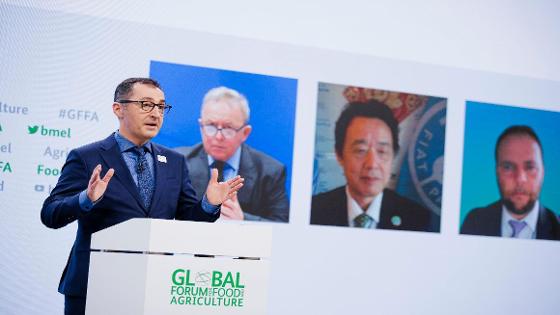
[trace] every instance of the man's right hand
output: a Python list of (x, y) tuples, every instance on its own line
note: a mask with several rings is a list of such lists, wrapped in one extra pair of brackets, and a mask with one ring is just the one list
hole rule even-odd
[(224, 201), (221, 206), (221, 218), (225, 219), (234, 220), (244, 220), (244, 215), (243, 210), (242, 210), (237, 197), (237, 194), (233, 194), (231, 198)]
[(89, 201), (95, 202), (102, 197), (106, 190), (108, 184), (114, 173), (114, 168), (109, 169), (103, 178), (99, 177), (102, 169), (102, 167), (99, 163), (94, 170), (89, 181), (87, 189), (87, 197), (91, 200)]

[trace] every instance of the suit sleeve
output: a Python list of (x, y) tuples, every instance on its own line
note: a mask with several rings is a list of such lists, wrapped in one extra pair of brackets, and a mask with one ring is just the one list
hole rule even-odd
[(264, 180), (258, 184), (262, 186), (264, 192), (262, 195), (262, 209), (255, 209), (255, 211), (268, 214), (265, 216), (259, 216), (246, 212), (244, 213), (246, 220), (259, 221), (269, 221), (288, 222), (289, 216), (289, 202), (285, 192), (286, 172), (285, 166), (282, 166), (272, 173), (264, 177)]
[(176, 219), (183, 220), (201, 221), (214, 222), (219, 218), (220, 214), (219, 208), (215, 214), (208, 214), (202, 207), (202, 200), (198, 200), (194, 189), (191, 183), (185, 157), (181, 155), (181, 174), (182, 172), (181, 181), (182, 181), (179, 196), (176, 215)]
[(76, 150), (72, 150), (69, 154), (67, 159), (62, 169), (61, 174), (57, 183), (50, 195), (45, 201), (41, 210), (41, 220), (43, 224), (50, 228), (61, 228), (81, 217), (85, 212), (80, 208), (79, 201), (79, 194), (87, 188), (89, 177), (85, 163)]

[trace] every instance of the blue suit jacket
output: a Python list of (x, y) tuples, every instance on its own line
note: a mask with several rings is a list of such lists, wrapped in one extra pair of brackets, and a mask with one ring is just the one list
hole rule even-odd
[[(473, 209), (466, 217), (461, 227), (460, 233), (464, 234), (490, 236), (501, 236), (502, 204), (499, 200), (485, 207)], [(541, 205), (539, 209), (539, 213), (536, 230), (536, 239), (560, 240), (560, 218), (551, 211)]]
[[(153, 143), (155, 178), (155, 189), (150, 209), (145, 208), (131, 174), (126, 165), (114, 136), (113, 134), (104, 140), (87, 145), (71, 151), (62, 170), (58, 183), (44, 203), (41, 213), (41, 221), (50, 228), (59, 228), (77, 220), (78, 226), (76, 237), (59, 285), (59, 292), (67, 295), (78, 296), (86, 296), (90, 255), (91, 234), (134, 217), (204, 221), (215, 221), (219, 216), (219, 212), (215, 215), (209, 215), (202, 209), (201, 204), (197, 199), (189, 179), (189, 174), (184, 157), (173, 151)], [(102, 177), (109, 168), (113, 168), (115, 172), (102, 199), (88, 212), (82, 210), (79, 205), (79, 193), (86, 189), (92, 172), (98, 163), (102, 165)], [(165, 163), (157, 159), (158, 154), (167, 158)]]

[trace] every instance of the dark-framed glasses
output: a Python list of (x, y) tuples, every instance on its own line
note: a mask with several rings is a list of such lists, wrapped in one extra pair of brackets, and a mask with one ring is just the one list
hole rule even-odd
[(216, 136), (218, 132), (221, 132), (224, 137), (229, 139), (234, 137), (238, 132), (244, 128), (248, 124), (243, 124), (241, 127), (237, 128), (230, 127), (220, 128), (213, 124), (202, 124), (201, 122), (200, 126), (205, 135), (212, 137)]
[(161, 104), (157, 104), (153, 102), (149, 101), (139, 100), (120, 100), (116, 102), (123, 104), (134, 103), (139, 105), (141, 109), (145, 112), (151, 112), (156, 106), (161, 114), (168, 114), (170, 110), (173, 107), (170, 105), (165, 103)]

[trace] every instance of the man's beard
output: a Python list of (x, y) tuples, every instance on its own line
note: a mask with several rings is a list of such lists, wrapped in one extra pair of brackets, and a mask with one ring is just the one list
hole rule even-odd
[(536, 202), (536, 200), (534, 199), (530, 199), (524, 206), (520, 208), (516, 208), (513, 202), (509, 199), (502, 198), (502, 201), (508, 211), (514, 214), (519, 215), (525, 215), (529, 213), (533, 208)]

